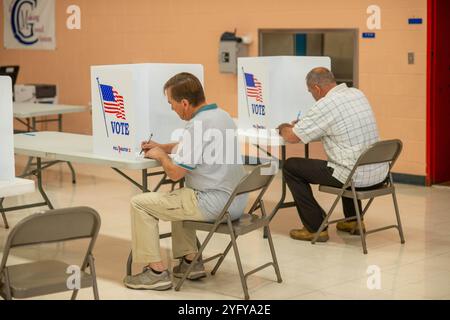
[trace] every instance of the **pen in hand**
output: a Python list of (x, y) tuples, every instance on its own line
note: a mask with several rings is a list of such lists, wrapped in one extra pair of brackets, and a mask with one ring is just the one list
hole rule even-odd
[[(151, 141), (153, 134), (152, 132), (147, 142), (148, 143)], [(141, 149), (140, 153), (138, 154), (141, 155), (144, 150), (145, 149)]]

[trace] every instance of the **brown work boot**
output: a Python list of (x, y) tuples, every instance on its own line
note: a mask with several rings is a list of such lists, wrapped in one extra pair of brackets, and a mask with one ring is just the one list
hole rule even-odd
[[(342, 221), (337, 223), (337, 230), (341, 231), (348, 232), (353, 235), (360, 235), (360, 233), (357, 221)], [(365, 233), (365, 228), (364, 221), (362, 221), (362, 227)]]
[[(290, 231), (290, 237), (296, 240), (308, 241), (312, 241), (315, 237), (315, 233), (311, 233), (305, 228), (301, 228), (303, 229), (294, 229)], [(329, 238), (328, 231), (322, 231), (316, 241), (319, 242), (325, 242), (329, 240)]]

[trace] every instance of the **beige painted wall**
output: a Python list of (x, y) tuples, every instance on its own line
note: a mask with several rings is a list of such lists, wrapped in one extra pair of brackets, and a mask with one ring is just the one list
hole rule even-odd
[[(361, 32), (366, 31), (366, 8), (373, 3), (382, 8), (382, 28), (373, 40), (359, 39), (359, 85), (372, 103), (378, 122), (382, 138), (400, 137), (405, 145), (403, 154), (396, 168), (397, 172), (425, 175), (426, 129), (426, 0), (343, 0), (339, 1), (273, 0), (220, 1), (210, 0), (56, 0), (56, 27), (57, 51), (0, 50), (0, 64), (19, 64), (22, 69), (17, 83), (57, 83), (62, 103), (87, 105), (90, 99), (89, 66), (101, 64), (156, 62), (200, 63), (204, 65), (207, 96), (235, 116), (237, 115), (237, 99), (236, 76), (218, 73), (218, 41), (222, 32), (237, 29), (239, 34), (250, 34), (255, 41), (250, 48), (250, 55), (256, 56), (258, 49), (258, 29), (343, 28), (359, 28)], [(85, 133), (91, 133), (90, 113), (65, 116), (65, 131)], [(82, 30), (68, 31), (65, 26), (66, 9), (69, 4), (78, 4), (82, 11)], [(423, 17), (424, 25), (412, 26), (407, 24), (408, 17)], [(407, 55), (410, 51), (416, 53), (416, 65), (407, 65)], [(322, 156), (319, 146), (314, 146), (312, 156)], [(0, 23), (0, 40), (3, 44), (3, 23)], [(3, 20), (3, 5), (0, 14)]]

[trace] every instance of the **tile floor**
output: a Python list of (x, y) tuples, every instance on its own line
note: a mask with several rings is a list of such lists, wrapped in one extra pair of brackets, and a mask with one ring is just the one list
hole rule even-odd
[[(368, 255), (363, 255), (359, 237), (337, 232), (334, 227), (330, 228), (330, 239), (327, 243), (311, 244), (290, 239), (288, 235), (291, 228), (302, 227), (294, 208), (280, 210), (271, 225), (271, 229), (284, 283), (276, 283), (273, 269), (266, 269), (248, 278), (249, 291), (251, 299), (450, 299), (450, 188), (442, 187), (429, 188), (398, 184), (398, 199), (407, 244), (401, 245), (395, 229), (367, 236)], [(172, 290), (161, 292), (128, 290), (122, 284), (126, 261), (130, 248), (129, 198), (140, 191), (108, 168), (104, 167), (74, 164), (77, 174), (77, 184), (72, 184), (67, 166), (59, 165), (44, 173), (45, 189), (56, 208), (82, 205), (91, 206), (99, 212), (102, 218), (102, 225), (95, 250), (100, 295), (102, 299), (241, 299), (243, 295), (233, 255), (229, 254), (216, 276), (211, 276), (196, 282), (187, 281), (179, 292)], [(17, 250), (11, 258), (10, 263), (59, 257), (79, 265), (85, 242), (74, 242), (64, 244), (42, 245), (37, 247)], [(270, 258), (267, 244), (260, 232), (241, 237), (238, 241), (245, 271), (264, 263)], [(375, 201), (365, 220), (367, 228), (371, 229), (393, 223), (395, 219), (391, 198), (385, 197)], [(272, 185), (266, 198), (266, 206), (271, 210), (281, 195), (279, 175)], [(205, 256), (213, 255), (226, 246), (228, 238), (219, 234), (205, 251)], [(38, 192), (29, 195), (6, 199), (4, 205), (8, 206), (41, 200)], [(171, 267), (176, 263), (171, 257), (171, 239), (164, 239), (161, 246), (163, 256)], [(29, 209), (8, 214), (9, 223), (14, 226), (18, 221), (37, 210)], [(368, 283), (373, 283), (373, 275), (370, 271), (375, 265), (380, 272), (380, 288), (369, 289)], [(333, 197), (315, 191), (320, 202), (326, 209), (332, 204)], [(70, 293), (43, 296), (41, 299), (68, 299)], [(92, 299), (92, 292), (88, 289), (80, 290), (79, 299)], [(1, 249), (9, 232), (0, 226)], [(17, 172), (21, 172), (25, 159), (18, 157)], [(170, 231), (170, 224), (161, 222), (161, 232)], [(129, 172), (134, 178), (139, 179), (139, 172)], [(340, 207), (336, 212), (335, 217), (343, 215)], [(134, 273), (140, 270), (141, 266), (134, 266)], [(203, 240), (205, 232), (197, 235)], [(213, 265), (207, 264), (207, 270), (211, 270)], [(151, 178), (151, 185), (155, 183), (157, 179)]]

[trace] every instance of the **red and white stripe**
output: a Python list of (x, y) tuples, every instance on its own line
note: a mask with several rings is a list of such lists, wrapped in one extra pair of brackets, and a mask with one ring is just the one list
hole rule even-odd
[(255, 87), (247, 87), (247, 96), (253, 98), (255, 98), (257, 102), (263, 102), (262, 91), (262, 86), (261, 82), (257, 81), (256, 78), (254, 79)]
[(115, 114), (116, 118), (126, 120), (125, 115), (124, 105), (124, 101), (123, 96), (119, 95), (120, 94), (116, 91), (118, 90), (113, 89), (114, 99), (115, 97), (115, 102), (104, 102), (104, 109), (106, 113)]

